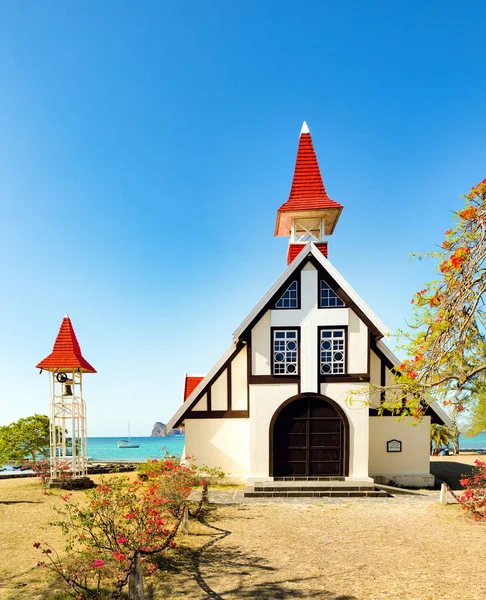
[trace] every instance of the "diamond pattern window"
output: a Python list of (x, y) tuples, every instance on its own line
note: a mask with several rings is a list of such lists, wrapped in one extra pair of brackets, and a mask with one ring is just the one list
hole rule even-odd
[(298, 287), (296, 279), (290, 285), (281, 297), (276, 303), (275, 307), (279, 309), (284, 308), (298, 308)]
[(320, 308), (339, 307), (344, 307), (345, 305), (343, 301), (337, 295), (328, 285), (324, 280), (321, 280), (320, 285)]
[(344, 329), (326, 329), (320, 331), (320, 375), (344, 374), (345, 370), (345, 333)]
[(273, 330), (273, 375), (298, 375), (298, 330)]

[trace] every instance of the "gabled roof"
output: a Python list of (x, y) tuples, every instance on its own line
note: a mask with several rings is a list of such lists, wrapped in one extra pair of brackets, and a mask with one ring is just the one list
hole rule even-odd
[(336, 221), (343, 207), (328, 196), (323, 183), (311, 136), (306, 123), (304, 122), (300, 135), (293, 179), (288, 200), (278, 209), (275, 235), (288, 235), (288, 231), (284, 231), (280, 224), (281, 212), (312, 211), (326, 209), (337, 209)]
[(55, 341), (52, 353), (39, 363), (37, 364), (36, 368), (50, 371), (77, 370), (88, 373), (96, 373), (96, 371), (83, 357), (70, 319), (67, 314), (63, 319), (60, 329)]
[(236, 330), (233, 335), (233, 343), (226, 351), (209, 372), (198, 384), (166, 425), (169, 429), (173, 427), (183, 419), (183, 415), (188, 411), (198, 396), (211, 381), (225, 363), (231, 358), (232, 354), (238, 351), (238, 343), (246, 331), (259, 316), (262, 311), (292, 275), (307, 259), (311, 255), (316, 259), (345, 292), (354, 304), (356, 309), (364, 313), (380, 335), (385, 335), (389, 333), (386, 327), (371, 310), (339, 273), (315, 246), (313, 242), (308, 242), (303, 249), (277, 280)]
[[(354, 290), (351, 286), (315, 245), (314, 242), (308, 242), (303, 249), (276, 281), (235, 331), (233, 335), (233, 343), (225, 352), (209, 372), (196, 386), (167, 424), (168, 429), (172, 428), (183, 420), (184, 415), (191, 407), (201, 393), (229, 359), (239, 351), (239, 346), (247, 330), (261, 317), (276, 294), (305, 262), (310, 257), (317, 261), (348, 297), (351, 302), (351, 308), (363, 315), (373, 329), (377, 337), (390, 335), (388, 329)], [(387, 359), (394, 365), (399, 365), (400, 361), (380, 338), (376, 343), (378, 348)], [(450, 424), (450, 419), (437, 402), (432, 402), (430, 407), (446, 424)]]
[(204, 376), (200, 376), (190, 375), (186, 374), (185, 376), (183, 396), (183, 401), (186, 401), (188, 397), (189, 397), (199, 384), (204, 378)]
[(311, 255), (347, 295), (356, 308), (366, 317), (376, 330), (379, 337), (389, 335), (389, 330), (354, 290), (351, 286), (323, 254), (318, 250), (313, 242), (309, 242), (302, 248), (304, 248), (290, 264), (250, 313), (236, 330), (233, 334), (233, 339), (238, 340), (244, 333), (272, 298), (294, 271), (297, 271), (302, 263)]

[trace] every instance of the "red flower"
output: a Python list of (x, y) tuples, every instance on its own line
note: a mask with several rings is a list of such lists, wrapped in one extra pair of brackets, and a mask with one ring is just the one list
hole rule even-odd
[(37, 549), (41, 546), (41, 543), (37, 542), (33, 544), (33, 547)]
[(95, 559), (92, 564), (92, 568), (95, 569), (103, 566), (105, 563), (106, 562), (101, 559)]
[(459, 217), (464, 220), (471, 220), (475, 218), (477, 214), (476, 208), (472, 206), (470, 206), (465, 209), (459, 213)]
[(135, 513), (129, 513), (125, 515), (125, 518), (128, 519), (133, 519), (135, 517)]
[(119, 561), (122, 562), (126, 561), (126, 556), (125, 554), (118, 551), (115, 551), (113, 554), (114, 558)]
[(122, 544), (127, 542), (127, 538), (122, 534), (120, 534), (117, 538), (117, 542)]

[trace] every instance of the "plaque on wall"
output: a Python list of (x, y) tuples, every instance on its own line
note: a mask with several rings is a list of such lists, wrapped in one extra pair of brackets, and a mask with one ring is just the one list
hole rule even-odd
[(394, 439), (387, 441), (387, 452), (401, 452), (402, 450), (402, 442), (398, 440)]

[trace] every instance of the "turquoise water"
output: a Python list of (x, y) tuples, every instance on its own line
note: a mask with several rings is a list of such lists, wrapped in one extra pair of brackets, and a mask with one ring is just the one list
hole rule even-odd
[(462, 435), (459, 436), (459, 447), (464, 450), (468, 449), (473, 450), (486, 450), (486, 431), (481, 433), (474, 437), (468, 438)]
[(165, 437), (131, 437), (131, 442), (138, 443), (140, 448), (117, 448), (117, 442), (124, 438), (110, 437), (88, 437), (88, 455), (91, 461), (129, 461), (133, 460), (142, 461), (155, 458), (163, 458), (165, 453), (164, 448), (173, 455), (181, 456), (183, 452), (185, 441), (185, 435), (173, 435)]

